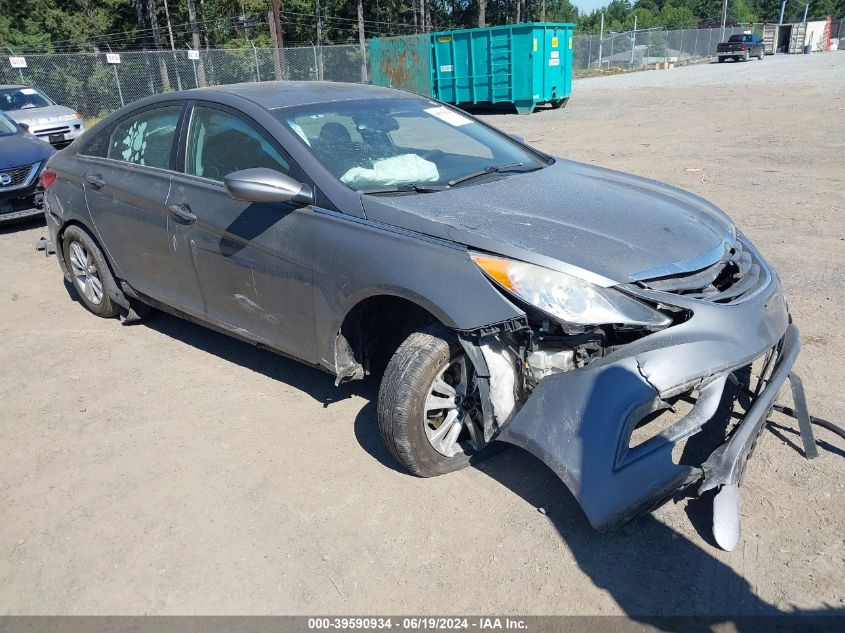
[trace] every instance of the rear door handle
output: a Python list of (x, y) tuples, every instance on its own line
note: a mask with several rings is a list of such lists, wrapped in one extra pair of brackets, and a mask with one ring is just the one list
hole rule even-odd
[(92, 174), (85, 177), (87, 181), (91, 185), (96, 188), (101, 188), (106, 184), (101, 175), (99, 174)]
[(185, 204), (179, 203), (177, 204), (169, 205), (168, 208), (172, 217), (182, 223), (189, 224), (194, 222), (197, 220), (197, 216), (191, 212), (190, 207)]

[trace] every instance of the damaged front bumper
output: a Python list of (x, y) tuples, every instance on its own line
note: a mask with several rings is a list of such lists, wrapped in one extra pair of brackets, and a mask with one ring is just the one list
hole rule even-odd
[[(773, 273), (755, 294), (731, 305), (671, 295), (671, 304), (688, 310), (693, 315), (685, 322), (637, 340), (584, 367), (543, 378), (497, 439), (522, 447), (537, 456), (559, 476), (574, 494), (592, 525), (601, 531), (615, 528), (665, 502), (683, 488), (700, 481), (699, 492), (726, 485), (735, 487), (780, 389), (790, 373), (799, 350), (798, 328), (791, 323), (780, 282)], [(707, 458), (690, 464), (677, 454), (689, 438), (711, 424), (723, 400), (729, 380), (760, 357), (768, 359), (765, 381), (740, 420)], [(667, 408), (667, 400), (683, 394), (696, 394), (690, 411), (641, 443), (631, 446), (632, 432), (654, 413)], [(653, 302), (667, 302), (667, 294), (630, 286), (629, 291)]]

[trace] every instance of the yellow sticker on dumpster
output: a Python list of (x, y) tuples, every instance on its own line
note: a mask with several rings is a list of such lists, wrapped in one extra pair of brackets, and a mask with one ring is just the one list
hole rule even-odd
[(450, 36), (438, 36), (437, 40), (441, 43), (447, 43), (452, 41), (452, 37)]
[(573, 39), (571, 35), (568, 39), (568, 47), (571, 51), (573, 43)]
[(533, 38), (533, 51), (536, 52), (538, 51), (538, 42), (537, 38)]
[(551, 46), (555, 48), (558, 47), (558, 39), (557, 37), (553, 37), (551, 41)]

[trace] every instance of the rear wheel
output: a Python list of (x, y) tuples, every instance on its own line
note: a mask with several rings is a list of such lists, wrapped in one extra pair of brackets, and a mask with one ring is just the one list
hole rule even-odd
[(749, 53), (747, 50), (743, 55), (742, 57), (742, 61), (744, 62), (748, 62), (750, 58)]
[(379, 392), (378, 415), (381, 436), (391, 454), (409, 471), (417, 476), (430, 477), (458, 470), (469, 464), (472, 456), (485, 448), (480, 401), (473, 367), (454, 333), (440, 325), (410, 335), (400, 346), (388, 364)]
[(63, 234), (63, 254), (68, 269), (72, 275), (74, 287), (86, 308), (97, 316), (108, 318), (116, 316), (119, 310), (109, 297), (108, 289), (114, 287), (114, 281), (109, 268), (101, 251), (89, 234), (77, 226), (71, 226)]

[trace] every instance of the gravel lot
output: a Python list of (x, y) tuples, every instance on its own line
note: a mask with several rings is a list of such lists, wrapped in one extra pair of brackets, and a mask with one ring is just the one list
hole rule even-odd
[[(726, 615), (845, 609), (845, 441), (819, 429), (820, 457), (811, 463), (802, 458), (794, 421), (776, 414), (750, 465), (743, 485), (743, 541), (729, 554), (709, 543), (709, 508), (699, 502), (670, 505), (621, 534), (595, 535), (562, 483), (536, 459), (517, 449), (506, 450), (476, 468), (426, 481), (402, 474), (378, 440), (373, 384), (335, 388), (329, 376), (160, 313), (135, 327), (98, 319), (76, 304), (62, 282), (57, 263), (32, 250), (45, 228), (29, 226), (0, 231), (0, 403), (0, 614), (155, 614), (340, 613), (711, 614), (717, 621)], [(709, 198), (732, 214), (780, 272), (803, 339), (799, 362), (813, 414), (845, 423), (845, 81), (845, 53), (776, 57), (744, 64), (715, 64), (578, 81), (569, 107), (525, 117), (490, 115), (489, 120), (549, 152), (671, 182)]]

